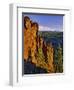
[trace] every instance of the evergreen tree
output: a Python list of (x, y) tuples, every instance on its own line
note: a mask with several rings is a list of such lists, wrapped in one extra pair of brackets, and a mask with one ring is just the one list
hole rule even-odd
[(55, 49), (54, 62), (55, 72), (61, 72), (62, 74), (63, 70), (63, 55), (61, 46), (60, 43), (56, 49)]
[(63, 55), (61, 45), (59, 43), (58, 50), (58, 66), (59, 72), (63, 72)]

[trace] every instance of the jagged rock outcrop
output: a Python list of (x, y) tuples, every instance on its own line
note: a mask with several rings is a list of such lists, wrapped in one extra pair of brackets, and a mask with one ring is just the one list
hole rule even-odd
[(30, 57), (31, 62), (36, 66), (41, 68), (46, 69), (46, 71), (50, 73), (50, 72), (54, 72), (53, 60), (53, 56), (54, 50), (52, 46), (53, 45), (49, 43), (48, 45), (43, 44), (46, 43), (43, 39), (42, 37), (38, 36), (37, 32), (38, 34), (38, 28), (36, 23), (32, 23), (31, 21), (32, 24), (30, 28), (24, 29), (24, 60), (27, 61), (28, 61)]

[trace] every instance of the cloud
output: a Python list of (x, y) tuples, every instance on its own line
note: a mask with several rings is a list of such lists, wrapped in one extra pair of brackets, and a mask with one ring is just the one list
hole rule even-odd
[(45, 26), (40, 25), (39, 27), (39, 31), (56, 31), (54, 30), (56, 29), (52, 28)]
[(39, 31), (62, 31), (62, 28), (61, 28), (57, 27), (59, 28), (54, 28), (46, 26), (39, 25)]

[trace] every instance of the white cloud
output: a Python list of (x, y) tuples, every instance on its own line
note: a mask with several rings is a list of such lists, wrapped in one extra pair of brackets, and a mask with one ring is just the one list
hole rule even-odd
[(52, 28), (45, 26), (40, 25), (39, 27), (39, 31), (56, 31), (54, 30), (56, 29)]
[(39, 31), (62, 31), (62, 28), (61, 28), (57, 27), (59, 28), (54, 28), (46, 26), (39, 25)]

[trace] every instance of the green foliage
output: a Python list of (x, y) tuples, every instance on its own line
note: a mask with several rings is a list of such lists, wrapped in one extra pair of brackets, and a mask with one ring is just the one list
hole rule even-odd
[(55, 72), (63, 72), (63, 58), (62, 49), (60, 45), (60, 43), (55, 51), (54, 60)]
[(62, 32), (58, 32), (54, 31), (56, 32), (50, 31), (51, 32), (47, 31), (48, 32), (44, 31), (43, 32), (39, 32), (39, 35), (45, 37), (45, 36), (49, 38), (51, 37), (55, 37), (60, 38), (62, 37)]
[[(56, 42), (57, 43), (57, 45), (55, 43), (53, 47), (54, 48), (54, 68), (56, 73), (62, 73), (63, 72), (63, 47), (62, 44), (60, 42), (62, 42), (62, 38), (63, 38), (63, 32), (56, 32), (57, 31), (53, 32), (53, 31), (50, 31), (50, 32), (47, 31), (47, 32), (45, 31), (44, 32), (39, 32), (39, 35), (43, 37), (46, 37), (47, 38), (47, 41), (51, 41), (52, 42), (52, 40), (53, 40), (53, 42)], [(57, 41), (54, 40), (57, 40)], [(51, 40), (51, 39), (53, 39)], [(59, 41), (61, 41), (59, 42)]]

